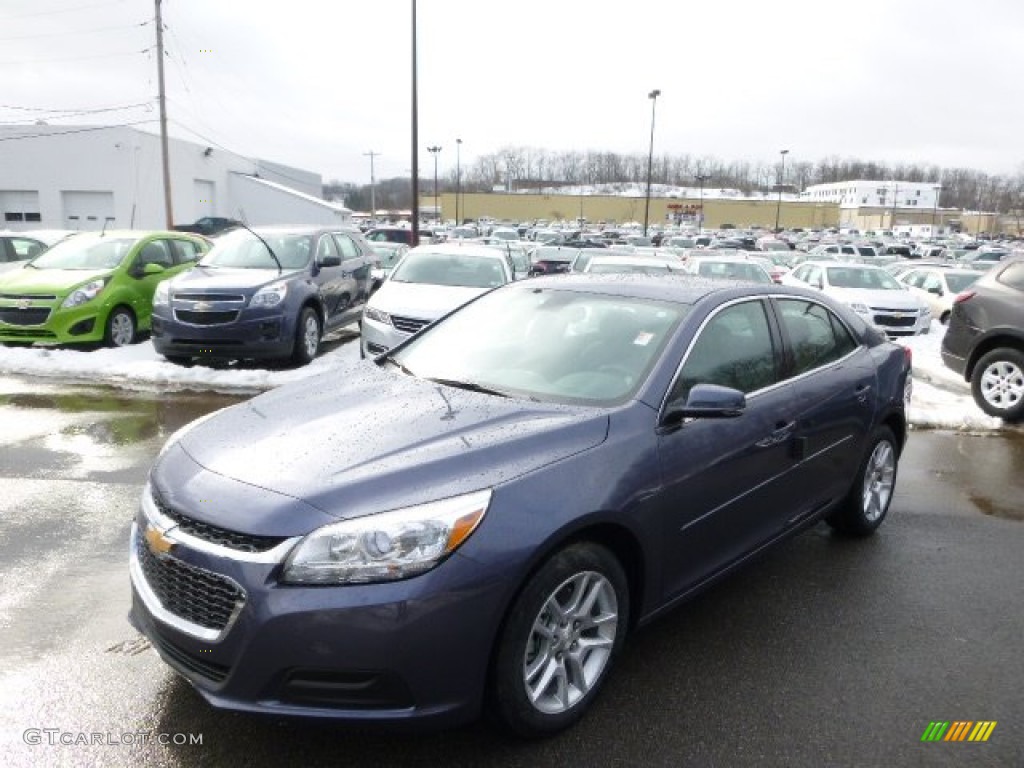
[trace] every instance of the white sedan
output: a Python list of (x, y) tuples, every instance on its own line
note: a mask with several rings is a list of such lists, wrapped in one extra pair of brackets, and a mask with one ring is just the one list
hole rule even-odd
[(361, 324), (361, 355), (375, 356), (385, 353), (419, 330), (483, 293), (513, 280), (513, 275), (509, 260), (498, 249), (482, 245), (450, 243), (420, 246), (409, 250), (365, 306)]
[(927, 304), (907, 290), (881, 267), (854, 263), (823, 261), (809, 261), (800, 265), (781, 278), (784, 284), (816, 288), (851, 307), (853, 310), (891, 336), (915, 335), (929, 332), (932, 318), (931, 311)]
[(950, 316), (955, 298), (986, 273), (982, 271), (944, 268), (941, 267), (924, 267), (917, 269), (912, 269), (898, 276), (897, 280), (907, 286), (908, 290), (918, 296), (929, 305), (933, 316), (937, 316), (943, 325), (947, 324)]

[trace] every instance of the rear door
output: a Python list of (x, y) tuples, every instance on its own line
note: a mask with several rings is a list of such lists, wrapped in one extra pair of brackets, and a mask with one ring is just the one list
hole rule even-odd
[(314, 252), (315, 266), (313, 270), (313, 280), (317, 285), (326, 315), (326, 325), (331, 325), (336, 316), (344, 310), (348, 285), (334, 239), (329, 233), (322, 233), (317, 240)]

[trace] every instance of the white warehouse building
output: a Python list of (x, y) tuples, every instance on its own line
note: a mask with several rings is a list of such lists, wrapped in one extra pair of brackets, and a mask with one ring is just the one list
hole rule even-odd
[(901, 181), (882, 181), (857, 180), (808, 186), (800, 195), (801, 200), (809, 202), (838, 204), (842, 208), (920, 208), (931, 209), (937, 205), (941, 186), (933, 182), (925, 183)]
[[(166, 227), (160, 137), (128, 126), (0, 126), (0, 228), (21, 231), (32, 229), (65, 229), (96, 230), (106, 228), (162, 229)], [(207, 215), (238, 219), (250, 225), (351, 225), (351, 210), (322, 199), (322, 179), (319, 174), (262, 160), (252, 159), (203, 144), (172, 138), (168, 142), (174, 224), (187, 224)]]

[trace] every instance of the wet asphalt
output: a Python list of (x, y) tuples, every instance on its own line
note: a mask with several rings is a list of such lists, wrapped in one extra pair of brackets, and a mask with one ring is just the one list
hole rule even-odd
[[(239, 399), (226, 396), (78, 388), (0, 377), (0, 766), (422, 766), (1023, 766), (1024, 751), (1024, 436), (1019, 431), (993, 437), (917, 430), (910, 436), (889, 518), (874, 538), (853, 541), (833, 536), (824, 524), (784, 544), (631, 638), (607, 686), (587, 717), (572, 730), (545, 741), (518, 744), (485, 723), (434, 734), (393, 734), (215, 711), (175, 675), (128, 623), (127, 536), (148, 466), (170, 433), (193, 418)], [(922, 732), (934, 720), (997, 721), (987, 743), (921, 743)]]

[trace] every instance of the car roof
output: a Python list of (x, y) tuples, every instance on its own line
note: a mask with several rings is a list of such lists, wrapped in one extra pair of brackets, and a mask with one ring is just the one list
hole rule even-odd
[(493, 246), (480, 243), (474, 243), (446, 242), (448, 243), (426, 244), (417, 246), (408, 250), (408, 255), (427, 253), (443, 255), (464, 255), (490, 258), (495, 259), (503, 259), (503, 252)]

